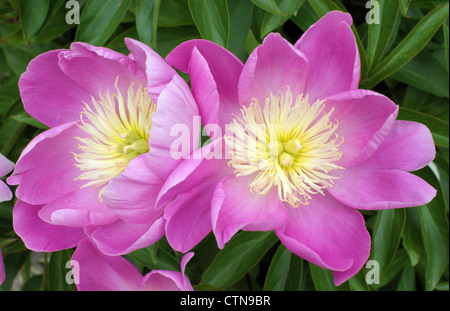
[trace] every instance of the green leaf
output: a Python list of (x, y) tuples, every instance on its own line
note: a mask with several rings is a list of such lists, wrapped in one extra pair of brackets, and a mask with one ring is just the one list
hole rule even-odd
[(210, 266), (206, 270), (203, 275), (201, 283), (209, 284), (217, 288), (225, 288), (231, 286), (242, 278), (255, 264), (259, 262), (264, 255), (275, 243), (278, 239), (272, 230), (268, 232), (242, 232), (236, 235), (232, 240), (227, 243), (223, 249), (215, 258)]
[(447, 23), (444, 23), (443, 26), (444, 39), (444, 43), (446, 58), (445, 56), (446, 64), (447, 74), (449, 74), (449, 27)]
[(407, 17), (408, 9), (411, 2), (411, 0), (399, 0), (399, 3), (402, 14)]
[(277, 1), (279, 9), (283, 12), (284, 16), (277, 15), (271, 14), (273, 13), (266, 12), (264, 18), (262, 22), (261, 31), (261, 37), (265, 37), (270, 32), (284, 24), (291, 16), (297, 12), (306, 0), (279, 0)]
[(179, 270), (180, 268), (179, 260), (172, 254), (168, 252), (159, 246), (159, 242), (145, 248), (139, 249), (133, 252), (128, 255), (137, 262), (150, 269), (171, 270)]
[(407, 214), (405, 227), (403, 233), (402, 240), (402, 244), (406, 251), (409, 257), (412, 266), (416, 266), (420, 259), (423, 252), (423, 244), (421, 234), (420, 232), (421, 228), (417, 207), (416, 207), (406, 209)]
[(81, 41), (100, 46), (105, 44), (116, 29), (127, 12), (131, 0), (89, 0), (83, 10), (75, 39), (77, 41)]
[(46, 130), (50, 128), (37, 120), (33, 118), (33, 117), (26, 113), (22, 113), (20, 114), (19, 114), (11, 116), (13, 119), (21, 123), (24, 123), (33, 126), (37, 128)]
[(282, 11), (279, 8), (276, 1), (274, 0), (249, 0), (257, 6), (266, 11), (273, 14), (282, 16), (284, 15)]
[(302, 259), (288, 250), (282, 243), (281, 243), (273, 257), (266, 276), (264, 286), (264, 290), (269, 291), (275, 291), (298, 290), (300, 289), (300, 282), (303, 274)]
[(398, 118), (400, 120), (406, 120), (415, 121), (423, 124), (427, 126), (430, 130), (432, 134), (435, 144), (442, 147), (449, 148), (449, 123), (431, 115), (413, 110), (405, 107), (400, 107)]
[(416, 276), (414, 267), (410, 265), (405, 265), (401, 274), (398, 285), (396, 290), (399, 291), (413, 291), (416, 289), (415, 286), (415, 282)]
[(163, 27), (175, 27), (182, 26), (195, 25), (191, 15), (186, 13), (189, 11), (188, 0), (163, 0), (160, 7), (159, 11), (158, 22), (158, 26)]
[[(445, 205), (441, 193), (438, 191), (436, 198), (426, 205), (419, 207), (418, 212), (420, 219), (426, 257), (427, 259), (425, 275), (425, 290), (433, 290), (439, 282), (445, 270), (448, 269), (449, 261), (449, 227), (448, 218), (445, 211)], [(427, 167), (415, 173), (420, 177), (427, 181), (431, 185), (437, 189), (439, 188), (439, 183), (432, 171)]]
[(339, 286), (338, 287), (334, 285), (333, 276), (333, 271), (329, 270), (319, 267), (311, 263), (309, 263), (310, 270), (314, 285), (316, 290), (321, 291), (327, 291), (348, 290), (349, 288), (348, 283), (344, 283)]
[(156, 2), (160, 3), (160, 0), (136, 0), (136, 28), (141, 42), (145, 43), (155, 49), (156, 45), (154, 40), (156, 40), (157, 25), (158, 15), (158, 5), (155, 5)]
[(253, 15), (253, 7), (252, 3), (248, 1), (234, 0), (228, 0), (228, 4), (230, 15), (230, 36), (229, 40), (228, 49), (242, 61), (245, 61), (247, 57), (246, 49), (245, 46), (248, 34), (251, 26), (252, 19), (248, 17)]
[(309, 3), (310, 2), (305, 2), (297, 13), (291, 17), (291, 20), (304, 32), (311, 26), (316, 22), (318, 21), (320, 17), (319, 16), (314, 10)]
[(66, 281), (68, 275), (70, 280), (73, 279), (69, 262), (70, 262), (73, 252), (74, 251), (68, 250), (61, 250), (63, 251), (54, 252), (50, 253), (50, 257), (48, 267), (48, 290), (53, 291), (61, 291), (76, 290), (75, 284), (68, 284)]
[(377, 64), (384, 54), (394, 30), (396, 22), (399, 17), (399, 6), (398, 2), (390, 0), (380, 0), (378, 1), (380, 9), (379, 23), (371, 23), (368, 27), (368, 46), (367, 51), (369, 75), (371, 70)]
[(361, 88), (371, 89), (380, 82), (388, 77), (405, 65), (418, 53), (422, 50), (447, 18), (449, 13), (448, 5), (437, 7), (424, 16), (404, 39), (396, 46), (394, 50), (371, 71), (369, 78), (361, 82)]
[(227, 49), (228, 45), (230, 26), (230, 21), (227, 4), (226, 0), (188, 0), (190, 11), (196, 25), (203, 39), (212, 41)]
[(439, 97), (449, 98), (449, 77), (445, 69), (434, 57), (430, 52), (422, 51), (403, 67), (392, 75), (392, 78), (415, 87)]
[(45, 0), (35, 1), (31, 4), (29, 0), (18, 0), (19, 7), (20, 13), (20, 18), (25, 39), (28, 41), (35, 33), (39, 30), (46, 20), (47, 14), (49, 10), (50, 6), (50, 0)]
[(389, 268), (392, 263), (398, 248), (405, 225), (406, 221), (406, 213), (405, 209), (392, 209), (390, 210), (382, 210), (378, 212), (374, 229), (372, 236), (372, 242), (371, 259), (378, 261), (380, 269), (380, 280), (383, 276)]

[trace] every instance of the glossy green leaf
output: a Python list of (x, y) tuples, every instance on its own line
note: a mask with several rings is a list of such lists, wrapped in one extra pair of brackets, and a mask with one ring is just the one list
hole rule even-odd
[(80, 20), (80, 24), (77, 29), (76, 37), (76, 41), (86, 42), (95, 45), (104, 45), (111, 36), (125, 15), (131, 1), (129, 0), (89, 0), (83, 10)]
[(441, 97), (449, 98), (449, 77), (444, 67), (443, 68), (437, 59), (429, 52), (424, 51), (415, 57), (403, 67), (392, 75), (392, 78), (430, 93), (436, 96)]
[(158, 15), (160, 0), (136, 0), (136, 28), (141, 42), (142, 42), (150, 46), (154, 49), (156, 48), (156, 41), (157, 27)]
[(329, 270), (319, 267), (311, 263), (309, 263), (312, 278), (316, 291), (329, 291), (348, 290), (349, 288), (348, 283), (344, 283), (339, 286), (335, 286), (333, 276), (333, 271)]
[(302, 264), (303, 260), (296, 255), (292, 253), (281, 243), (273, 257), (266, 276), (264, 286), (264, 290), (268, 291), (299, 290), (300, 288), (300, 284), (303, 272), (303, 266)]
[(415, 207), (406, 209), (406, 220), (405, 227), (403, 233), (402, 240), (402, 244), (406, 251), (408, 255), (410, 260), (411, 266), (416, 266), (420, 259), (423, 252), (423, 244), (421, 234), (420, 232), (421, 228), (420, 220), (418, 212), (417, 207)]
[(426, 125), (430, 130), (432, 134), (434, 141), (436, 145), (441, 146), (447, 148), (449, 147), (449, 123), (431, 115), (413, 110), (408, 108), (400, 107), (398, 118), (400, 120), (406, 120), (415, 121)]
[(410, 6), (411, 0), (398, 0), (402, 14), (405, 16), (407, 16), (409, 7)]
[(34, 0), (32, 4), (29, 0), (18, 0), (19, 7), (20, 11), (20, 18), (24, 35), (27, 41), (39, 30), (46, 20), (47, 14), (49, 10), (50, 6), (50, 0), (45, 0), (35, 1)]
[(319, 16), (314, 10), (311, 6), (307, 0), (302, 6), (300, 10), (296, 14), (291, 17), (291, 19), (301, 30), (305, 32), (308, 28), (318, 21), (320, 17)]
[(160, 7), (158, 17), (158, 26), (163, 27), (176, 27), (183, 26), (194, 25), (194, 22), (189, 12), (188, 0), (163, 0)]
[(284, 24), (292, 15), (296, 13), (306, 0), (279, 0), (277, 2), (278, 6), (281, 11), (286, 16), (275, 15), (266, 11), (264, 18), (262, 22), (261, 31), (261, 36), (264, 37), (270, 32)]
[(401, 274), (398, 285), (397, 286), (397, 291), (414, 291), (416, 288), (415, 284), (416, 280), (416, 275), (414, 267), (410, 265), (405, 265)]
[(394, 50), (371, 71), (369, 78), (361, 82), (361, 88), (371, 89), (381, 81), (387, 78), (406, 64), (418, 53), (421, 51), (448, 17), (448, 3), (447, 5), (438, 7), (434, 9), (421, 19), (406, 37), (396, 46)]
[(249, 33), (252, 21), (251, 17), (253, 13), (253, 7), (252, 3), (248, 1), (234, 0), (228, 0), (227, 2), (230, 14), (230, 35), (228, 47), (228, 50), (238, 57), (241, 61), (245, 61), (247, 57), (246, 49), (245, 46), (248, 34)]
[(278, 239), (274, 232), (271, 231), (267, 232), (242, 232), (236, 235), (232, 240), (227, 243), (222, 251), (217, 255), (212, 263), (206, 270), (202, 278), (202, 283), (209, 284), (217, 288), (225, 288), (231, 286), (242, 278), (255, 264), (259, 262), (264, 255), (273, 245)]
[(249, 0), (252, 2), (257, 6), (266, 11), (273, 14), (282, 16), (284, 15), (283, 13), (278, 6), (276, 0)]
[(49, 257), (48, 270), (48, 290), (55, 291), (59, 291), (76, 290), (74, 283), (70, 284), (65, 280), (73, 281), (73, 277), (71, 271), (71, 266), (70, 262), (73, 251), (67, 250), (60, 251), (51, 253)]
[(372, 234), (372, 246), (370, 259), (378, 261), (380, 269), (380, 278), (382, 278), (392, 263), (398, 248), (405, 225), (406, 221), (406, 213), (405, 209), (392, 209), (390, 210), (384, 210), (378, 211), (374, 230)]
[[(448, 217), (445, 211), (445, 205), (443, 201), (442, 194), (438, 191), (436, 198), (426, 205), (419, 207), (418, 212), (420, 219), (426, 257), (425, 286), (426, 290), (433, 290), (439, 282), (445, 270), (448, 269), (449, 261), (449, 228)], [(439, 183), (435, 176), (429, 168), (425, 168), (415, 173), (420, 177), (424, 179), (436, 189), (439, 189)]]
[(446, 64), (447, 74), (449, 74), (449, 32), (448, 19), (447, 22), (443, 24), (444, 41), (445, 53), (446, 57), (445, 58)]
[(400, 248), (393, 259), (387, 270), (383, 271), (380, 275), (379, 284), (371, 284), (370, 286), (374, 289), (379, 289), (384, 287), (394, 280), (401, 272), (404, 267), (410, 264), (408, 256), (406, 252), (403, 248)]
[(212, 41), (226, 48), (228, 47), (230, 25), (230, 21), (227, 3), (227, 0), (216, 0), (212, 1), (206, 0), (188, 0), (189, 8), (194, 21), (201, 35), (204, 39)]
[(380, 10), (379, 19), (379, 23), (371, 23), (368, 27), (368, 46), (367, 51), (369, 74), (371, 70), (377, 64), (384, 54), (394, 30), (396, 22), (399, 17), (399, 6), (398, 2), (390, 0), (378, 0)]

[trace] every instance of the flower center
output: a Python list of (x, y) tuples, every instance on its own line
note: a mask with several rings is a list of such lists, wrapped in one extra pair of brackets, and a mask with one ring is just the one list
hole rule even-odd
[(151, 116), (156, 109), (156, 105), (149, 96), (145, 88), (139, 87), (136, 92), (133, 84), (129, 85), (126, 99), (119, 89), (116, 81), (116, 93), (110, 94), (109, 89), (104, 97), (100, 92), (100, 100), (96, 101), (92, 96), (92, 105), (85, 104), (80, 116), (81, 120), (80, 127), (90, 136), (85, 138), (77, 137), (79, 144), (78, 148), (83, 152), (74, 155), (77, 167), (84, 171), (77, 179), (82, 180), (91, 180), (81, 187), (94, 186), (102, 186), (106, 184), (113, 178), (122, 172), (131, 160), (139, 155), (149, 151), (148, 139), (151, 126)]
[(293, 103), (292, 93), (288, 87), (286, 93), (279, 92), (279, 96), (271, 95), (265, 101), (263, 109), (256, 100), (242, 110), (242, 117), (236, 117), (229, 128), (232, 135), (225, 135), (226, 145), (231, 148), (232, 159), (229, 163), (235, 170), (236, 176), (254, 175), (253, 179), (249, 185), (251, 191), (261, 194), (267, 194), (272, 187), (277, 187), (280, 199), (289, 203), (296, 208), (298, 203), (308, 204), (312, 194), (322, 193), (325, 188), (333, 185), (333, 180), (339, 177), (330, 175), (330, 171), (343, 168), (335, 164), (341, 157), (343, 153), (337, 149), (344, 139), (335, 133), (338, 125), (329, 121), (333, 110), (326, 113), (323, 100), (318, 100), (311, 105), (308, 101), (308, 96), (299, 95)]

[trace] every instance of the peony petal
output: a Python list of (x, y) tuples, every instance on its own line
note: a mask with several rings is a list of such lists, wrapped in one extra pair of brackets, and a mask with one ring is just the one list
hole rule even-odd
[(148, 154), (143, 154), (130, 161), (123, 172), (111, 180), (101, 195), (104, 202), (112, 211), (126, 221), (136, 223), (145, 223), (151, 220), (154, 216), (156, 198), (164, 181), (149, 169), (147, 163), (147, 158)]
[(264, 195), (250, 192), (248, 185), (254, 177), (253, 175), (236, 177), (234, 174), (221, 180), (217, 185), (215, 189), (211, 204), (211, 216), (213, 229), (219, 248), (223, 248), (226, 243), (231, 239), (233, 235), (241, 229), (251, 231), (268, 231), (277, 228), (286, 221), (286, 211), (279, 199), (278, 192), (275, 187), (268, 193)]
[(1, 154), (0, 155), (0, 177), (2, 177), (6, 175), (14, 169), (15, 164), (11, 161)]
[(432, 200), (436, 194), (436, 190), (423, 180), (415, 175), (399, 170), (369, 170), (354, 168), (350, 168), (340, 171), (341, 178), (336, 180), (336, 186), (327, 188), (328, 192), (338, 200), (347, 205), (358, 209), (373, 210), (408, 207), (418, 206), (426, 204)]
[(13, 185), (19, 185), (16, 191), (16, 196), (21, 200), (30, 204), (39, 205), (48, 203), (57, 198), (68, 193), (78, 190), (83, 184), (81, 181), (75, 180), (82, 172), (75, 166), (76, 162), (73, 153), (77, 150), (78, 144), (78, 140), (74, 137), (82, 137), (86, 135), (83, 130), (78, 127), (76, 123), (68, 123), (48, 130), (35, 137), (23, 151), (17, 163), (14, 172), (7, 180), (8, 184)]
[(288, 86), (292, 92), (294, 98), (303, 93), (307, 76), (309, 73), (308, 60), (300, 51), (296, 49), (287, 41), (278, 34), (272, 32), (264, 39), (263, 43), (254, 50), (250, 55), (243, 69), (239, 82), (239, 100), (242, 106), (247, 106), (255, 99), (262, 105), (271, 93), (276, 94), (281, 91), (284, 95)]
[[(101, 56), (94, 52), (88, 51), (76, 51), (68, 50), (60, 53), (58, 63), (61, 69), (65, 74), (84, 87), (94, 98), (99, 98), (99, 94), (105, 95), (108, 90), (111, 94), (117, 92), (115, 85), (117, 80), (117, 85), (122, 94), (126, 94), (131, 83), (134, 83), (137, 87), (141, 84), (147, 81), (142, 81), (131, 71), (121, 63), (114, 59), (108, 59)], [(85, 102), (90, 103), (91, 99)]]
[(73, 255), (71, 260), (73, 268), (72, 269), (75, 282), (79, 291), (135, 291), (140, 289), (137, 285), (142, 278), (142, 275), (139, 270), (124, 258), (119, 256), (108, 256), (101, 253), (90, 243), (88, 239), (84, 239), (79, 244)]
[(328, 13), (308, 29), (297, 42), (294, 46), (298, 49), (305, 55), (309, 62), (309, 70), (305, 88), (305, 92), (310, 95), (310, 100), (323, 99), (332, 95), (350, 90), (357, 89), (359, 83), (360, 73), (360, 60), (355, 38), (351, 29), (352, 19), (350, 14), (337, 11), (333, 11)]
[(164, 226), (165, 220), (161, 217), (155, 219), (146, 224), (135, 224), (126, 222), (120, 219), (112, 223), (96, 228), (92, 228), (90, 227), (86, 229), (88, 233), (99, 250), (105, 254), (114, 256), (127, 254), (137, 249), (147, 247), (160, 239), (164, 234)]
[(237, 88), (239, 79), (243, 66), (242, 62), (234, 55), (227, 50), (212, 42), (204, 40), (191, 40), (178, 45), (166, 58), (167, 62), (176, 68), (190, 75), (192, 88), (193, 93), (198, 105), (203, 124), (218, 124), (221, 126), (231, 121), (231, 112), (239, 112), (240, 106), (238, 100)]
[(19, 87), (23, 104), (26, 111), (32, 116), (49, 127), (57, 126), (69, 122), (79, 120), (83, 105), (83, 102), (90, 102), (90, 96), (88, 90), (67, 76), (61, 69), (58, 64), (58, 57), (60, 53), (67, 50), (54, 50), (40, 55), (33, 59), (29, 64), (25, 73), (22, 74), (19, 81)]
[(192, 291), (194, 290), (189, 280), (185, 274), (185, 267), (187, 263), (192, 257), (195, 254), (191, 252), (183, 256), (181, 263), (181, 272), (176, 271), (162, 270), (154, 270), (144, 276), (139, 285), (143, 290), (156, 291)]
[(110, 211), (101, 200), (99, 196), (99, 189), (94, 187), (85, 187), (57, 198), (49, 203), (43, 206), (39, 212), (39, 217), (46, 222), (56, 225), (61, 225), (71, 227), (77, 227), (81, 228), (87, 225), (102, 225), (110, 223), (116, 220), (118, 216)]
[(330, 109), (335, 109), (329, 120), (338, 125), (336, 132), (339, 136), (343, 137), (343, 142), (340, 148), (343, 153), (341, 158), (338, 164), (344, 167), (348, 167), (362, 162), (372, 156), (385, 139), (389, 134), (398, 113), (398, 107), (389, 99), (381, 94), (365, 90), (354, 90), (327, 98), (324, 104)]
[(0, 202), (6, 201), (10, 201), (13, 197), (13, 195), (10, 189), (7, 184), (0, 180)]
[(218, 160), (214, 159), (208, 160), (206, 158), (213, 149), (214, 145), (220, 144), (223, 140), (219, 140), (204, 147), (194, 152), (191, 158), (183, 161), (172, 173), (166, 181), (160, 193), (157, 204), (158, 208), (165, 206), (164, 215), (166, 222), (166, 236), (168, 241), (173, 248), (182, 252), (187, 252), (204, 238), (211, 230), (211, 218), (210, 214), (211, 202), (215, 184), (226, 175), (232, 173), (225, 160)]
[[(152, 125), (150, 130), (149, 145), (150, 150), (147, 159), (148, 168), (162, 179), (165, 179), (180, 162), (182, 158), (188, 157), (194, 150), (198, 148), (199, 141), (200, 125), (195, 119), (198, 114), (198, 110), (189, 88), (183, 79), (176, 74), (172, 80), (160, 94), (157, 104), (157, 108), (155, 112), (152, 116)], [(179, 157), (174, 157), (172, 147), (180, 138), (177, 133), (177, 129), (187, 134), (187, 138), (182, 136), (183, 142), (187, 147), (182, 150)]]
[(128, 48), (131, 52), (130, 57), (132, 57), (141, 71), (145, 72), (147, 84), (147, 90), (150, 96), (155, 102), (159, 101), (159, 95), (173, 79), (177, 74), (175, 70), (165, 62), (163, 58), (149, 47), (146, 45), (136, 40), (129, 38), (125, 38), (125, 42)]
[(6, 277), (5, 268), (3, 260), (3, 258), (2, 253), (0, 248), (0, 286), (3, 283)]
[(436, 150), (430, 130), (424, 125), (416, 122), (408, 121), (396, 121), (391, 131), (372, 157), (357, 166), (366, 169), (396, 169), (408, 171), (414, 171), (424, 167), (435, 158)]
[(13, 210), (13, 224), (14, 230), (23, 241), (28, 249), (38, 252), (52, 252), (74, 247), (86, 236), (82, 228), (74, 228), (49, 224), (41, 219), (38, 215), (38, 213), (42, 206), (28, 204), (20, 200), (18, 200)]
[(371, 240), (368, 232), (365, 227), (363, 216), (357, 211), (338, 202), (331, 197), (318, 194), (314, 196), (308, 205), (301, 205), (295, 208), (285, 204), (288, 211), (287, 223), (275, 231), (282, 243), (292, 252), (316, 265), (327, 269), (334, 270), (334, 283), (338, 286), (358, 272), (369, 257)]

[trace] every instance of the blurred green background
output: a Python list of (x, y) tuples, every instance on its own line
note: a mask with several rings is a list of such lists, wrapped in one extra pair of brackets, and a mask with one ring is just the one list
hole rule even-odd
[[(337, 288), (333, 284), (332, 273), (309, 263), (292, 254), (281, 244), (272, 232), (241, 232), (232, 239), (223, 250), (219, 251), (211, 234), (194, 249), (196, 255), (189, 264), (187, 273), (196, 289), (260, 290), (449, 290), (449, 227), (448, 223), (449, 185), (449, 11), (448, 0), (379, 0), (372, 6), (365, 1), (310, 0), (70, 0), (67, 7), (65, 0), (0, 0), (0, 152), (15, 162), (29, 141), (47, 127), (24, 112), (17, 84), (29, 61), (38, 54), (54, 49), (69, 48), (73, 41), (82, 41), (128, 54), (123, 38), (132, 37), (147, 44), (164, 57), (177, 45), (189, 39), (202, 38), (213, 41), (228, 49), (244, 61), (269, 32), (279, 32), (293, 44), (308, 27), (329, 11), (338, 10), (350, 12), (354, 21), (352, 28), (356, 36), (361, 58), (361, 88), (371, 89), (384, 94), (400, 105), (399, 119), (418, 121), (428, 126), (432, 133), (437, 150), (436, 159), (431, 165), (415, 173), (426, 180), (438, 190), (438, 196), (426, 206), (405, 209), (363, 212), (367, 226), (372, 236), (372, 253), (369, 259), (376, 259), (380, 265), (380, 284), (367, 284), (365, 279), (371, 268), (363, 267), (357, 275)], [(36, 254), (26, 249), (13, 230), (12, 221), (13, 201), (0, 203), (0, 244), (4, 257), (7, 277), (0, 290), (76, 290), (64, 281), (68, 271), (66, 264), (74, 250)], [(180, 254), (172, 250), (164, 238), (152, 246), (134, 252), (126, 257), (144, 273), (152, 269), (179, 269)], [(379, 24), (368, 24), (365, 17), (379, 6)], [(65, 17), (76, 20), (76, 5), (79, 5), (79, 24), (68, 24)], [(188, 75), (181, 75), (188, 81)]]

